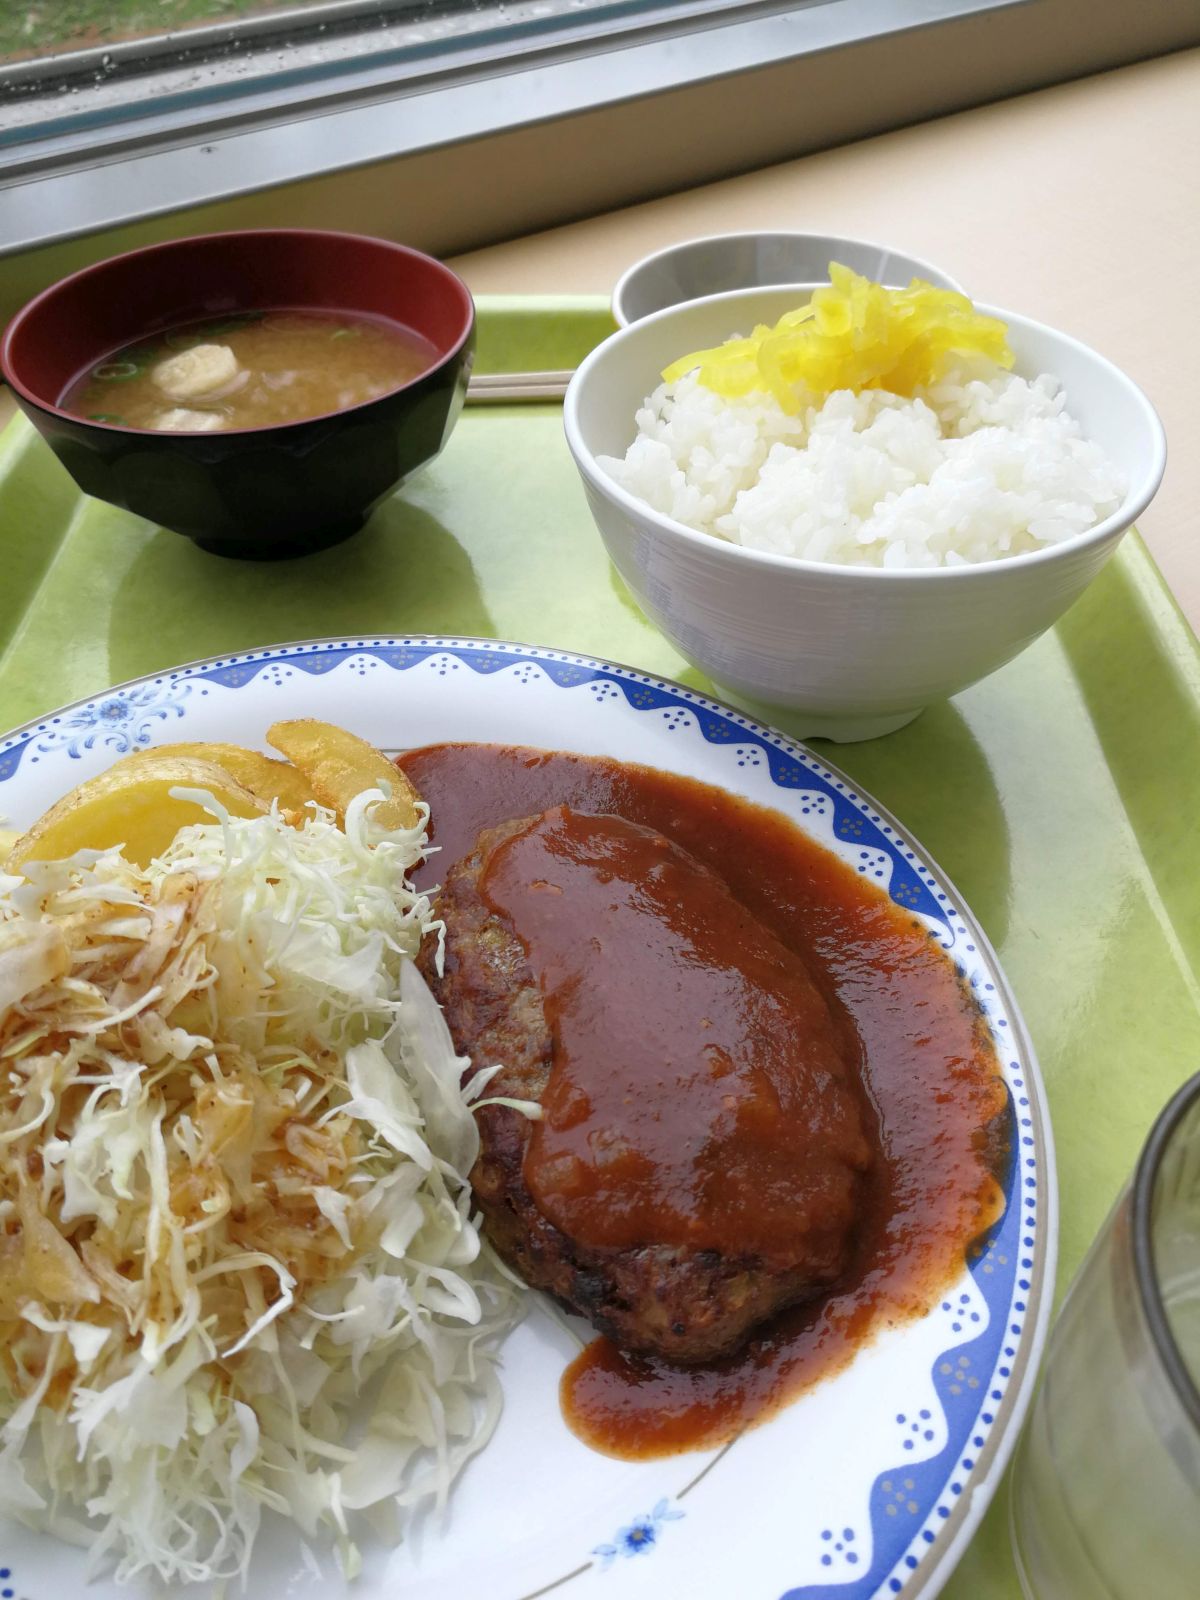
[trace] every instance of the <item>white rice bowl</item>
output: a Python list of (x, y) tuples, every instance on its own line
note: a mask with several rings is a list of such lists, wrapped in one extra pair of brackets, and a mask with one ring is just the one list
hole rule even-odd
[(1124, 478), (1067, 412), (1060, 384), (1048, 374), (1028, 380), (991, 365), (984, 375), (963, 374), (906, 398), (880, 390), (840, 390), (790, 416), (769, 392), (728, 399), (701, 385), (695, 372), (657, 389), (637, 413), (637, 436), (622, 459), (600, 455), (597, 462), (622, 486), (658, 512), (701, 532), (758, 550), (810, 561), (881, 568), (932, 568), (990, 561), (1045, 548), (1085, 532), (1116, 510), (1126, 493)]

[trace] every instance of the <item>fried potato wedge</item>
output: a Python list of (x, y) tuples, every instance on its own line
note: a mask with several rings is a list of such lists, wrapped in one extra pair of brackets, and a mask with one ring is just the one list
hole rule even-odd
[(73, 790), (51, 807), (12, 847), (5, 865), (13, 872), (29, 861), (62, 859), (84, 848), (105, 849), (122, 844), (124, 856), (143, 867), (167, 848), (182, 825), (214, 820), (198, 803), (173, 797), (169, 791), (178, 787), (206, 789), (233, 815), (247, 818), (266, 811), (269, 806), (214, 762), (182, 757), (158, 757), (150, 752), (134, 763), (122, 762)]
[(416, 804), (420, 797), (406, 777), (381, 751), (347, 730), (313, 719), (301, 719), (273, 724), (266, 733), (267, 742), (289, 759), (308, 780), (318, 801), (336, 811), (339, 822), (343, 822), (347, 806), (359, 794), (368, 788), (383, 787), (389, 795), (374, 815), (386, 829), (412, 828), (417, 820)]
[(167, 744), (126, 756), (114, 766), (142, 763), (162, 757), (202, 760), (216, 765), (269, 807), (273, 800), (278, 802), (280, 811), (288, 822), (298, 825), (305, 819), (305, 806), (316, 798), (312, 788), (300, 770), (289, 762), (276, 760), (259, 751), (229, 744), (196, 742)]

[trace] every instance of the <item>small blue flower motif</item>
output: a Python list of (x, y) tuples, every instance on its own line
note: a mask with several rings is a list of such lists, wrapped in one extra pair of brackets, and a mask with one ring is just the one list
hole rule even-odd
[(662, 1523), (683, 1518), (685, 1513), (664, 1499), (658, 1502), (649, 1514), (635, 1517), (631, 1523), (619, 1530), (613, 1543), (596, 1546), (591, 1553), (600, 1558), (600, 1569), (605, 1571), (618, 1556), (629, 1558), (648, 1553), (655, 1547)]
[(167, 720), (172, 716), (181, 717), (185, 714), (181, 701), (191, 692), (188, 684), (147, 685), (123, 695), (111, 695), (64, 718), (61, 725), (46, 732), (37, 745), (39, 752), (47, 752), (65, 745), (70, 756), (76, 760), (98, 743), (113, 748), (118, 754), (125, 755), (135, 746), (150, 743), (150, 726), (155, 719)]

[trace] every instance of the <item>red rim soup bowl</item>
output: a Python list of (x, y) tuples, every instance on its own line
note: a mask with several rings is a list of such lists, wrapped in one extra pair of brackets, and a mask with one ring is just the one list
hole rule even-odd
[[(83, 269), (45, 290), (13, 317), (0, 344), (0, 365), (18, 403), (83, 491), (187, 536), (206, 551), (239, 558), (272, 559), (306, 554), (336, 544), (361, 529), (374, 507), (443, 448), (461, 411), (474, 350), (474, 306), (467, 287), (449, 268), (421, 252), (385, 240), (329, 231), (270, 229), (197, 236), (140, 249)], [(61, 399), (85, 373), (123, 347), (185, 323), (248, 312), (283, 308), (361, 314), (398, 323), (431, 343), (437, 355), (428, 369), (386, 394), (360, 405), (285, 424), (197, 433), (153, 431), (79, 417), (62, 408)]]

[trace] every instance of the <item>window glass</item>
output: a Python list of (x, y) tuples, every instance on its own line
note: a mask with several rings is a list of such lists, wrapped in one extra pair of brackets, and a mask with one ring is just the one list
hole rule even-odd
[[(0, 169), (15, 147), (172, 117), (176, 126), (198, 130), (252, 114), (289, 112), (310, 103), (405, 86), (464, 59), (499, 67), (573, 39), (602, 41), (614, 32), (644, 30), (660, 18), (694, 26), (704, 19), (772, 9), (764, 0), (0, 0)], [(831, 0), (796, 0), (789, 10), (823, 9)]]
[(72, 50), (108, 45), (204, 24), (316, 6), (329, 7), (329, 0), (6, 0), (0, 8), (0, 60), (11, 62)]

